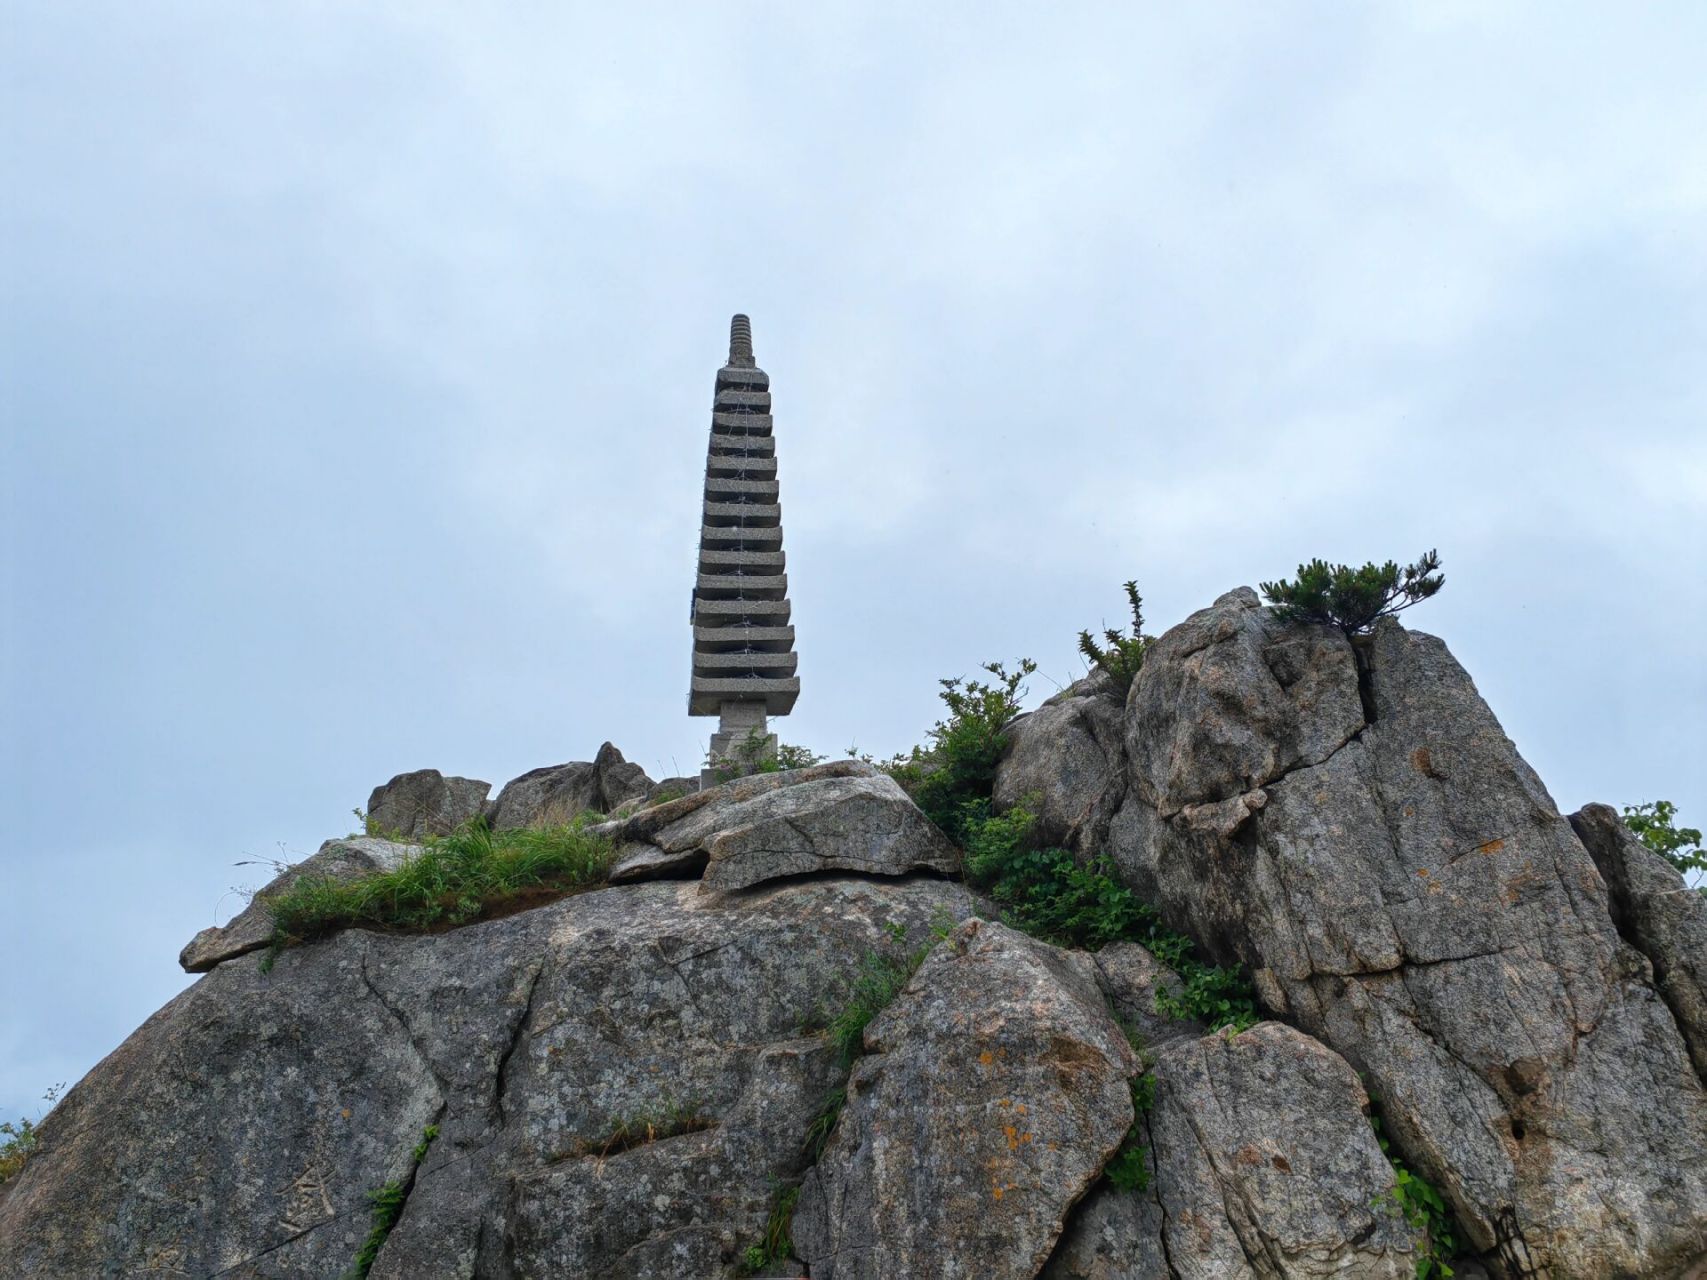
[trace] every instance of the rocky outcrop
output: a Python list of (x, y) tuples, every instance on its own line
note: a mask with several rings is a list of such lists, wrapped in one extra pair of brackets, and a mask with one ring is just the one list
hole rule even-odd
[[(147, 1022), (50, 1112), (22, 1172), (0, 1185), (0, 1275), (341, 1275), (370, 1227), (368, 1192), (394, 1182), (405, 1203), (374, 1277), (732, 1276), (798, 1188), (793, 1259), (769, 1259), (773, 1275), (1047, 1277), (1051, 1280), (1407, 1276), (1420, 1253), (1367, 1117), (1367, 1086), (1404, 1161), (1443, 1191), (1479, 1258), (1454, 1265), (1460, 1277), (1680, 1276), (1707, 1262), (1706, 905), (1599, 805), (1564, 820), (1441, 642), (1387, 621), (1367, 640), (1279, 621), (1238, 590), (1154, 642), (1122, 708), (1093, 677), (1016, 723), (996, 787), (1001, 804), (1036, 796), (1040, 835), (1086, 859), (1108, 851), (1122, 877), (1218, 962), (1247, 968), (1273, 1021), (1233, 1037), (1157, 1012), (1181, 978), (1129, 941), (1091, 955), (1049, 947), (990, 920), (997, 909), (954, 881), (961, 857), (890, 778), (857, 760), (753, 777), (669, 798), (607, 744), (594, 762), (536, 771), (508, 785), (488, 814), (502, 827), (573, 821), (589, 809), (623, 815), (595, 829), (618, 844), (614, 884), (427, 937), (354, 930), (284, 951), (267, 973), (268, 899), (305, 875), (352, 877), (395, 867), (420, 846), (368, 839), (336, 840), (274, 881), (229, 925), (197, 935), (182, 962), (205, 976)], [(944, 936), (866, 1033), (850, 1077), (826, 1029), (858, 992)], [(433, 832), (471, 798), (431, 772), (401, 776), (375, 795), (381, 818)], [(1129, 1191), (1133, 1150), (1105, 1177), (1122, 1142), (1142, 1142), (1148, 1186)], [(1134, 1109), (1131, 1077), (1148, 1069), (1154, 1102)]]
[(629, 801), (645, 798), (655, 786), (640, 767), (626, 761), (619, 750), (608, 741), (601, 746), (592, 762), (575, 762), (532, 770), (506, 784), (486, 814), (494, 830), (567, 824), (587, 812), (607, 814)]
[(369, 830), (402, 839), (447, 834), (483, 812), (490, 789), (490, 783), (473, 779), (443, 776), (438, 770), (426, 769), (397, 775), (371, 792), (365, 812)]
[(1569, 821), (1596, 864), (1609, 890), (1613, 920), (1621, 936), (1652, 963), (1657, 989), (1671, 1011), (1690, 1051), (1698, 1076), (1707, 1081), (1707, 896), (1689, 888), (1675, 868), (1641, 843), (1609, 806), (1593, 804), (1571, 815)]
[[(691, 883), (648, 884), (588, 893), (507, 918), (430, 936), (389, 936), (356, 930), (284, 952), (267, 975), (253, 956), (226, 962), (171, 1002), (78, 1085), (42, 1123), (37, 1156), (0, 1194), (0, 1276), (172, 1274), (285, 1277), (342, 1274), (369, 1228), (367, 1192), (405, 1175), (425, 1126), (440, 1128), (374, 1270), (374, 1277), (592, 1275), (604, 1277), (716, 1277), (764, 1234), (776, 1180), (799, 1178), (803, 1136), (841, 1074), (828, 1040), (808, 1029), (847, 986), (867, 953), (905, 950), (926, 939), (933, 918), (963, 919), (972, 907), (967, 891), (950, 882), (820, 879), (737, 896), (702, 897)], [(629, 1147), (622, 1135), (648, 1132), (655, 1140)]]
[(1001, 813), (1023, 803), (1035, 809), (1035, 834), (1042, 843), (1091, 853), (1102, 846), (1110, 821), (1125, 793), (1126, 760), (1123, 739), (1123, 704), (1106, 673), (1097, 671), (1046, 701), (1036, 711), (1017, 718), (1007, 729), (1008, 744), (994, 782), (994, 807)]
[(855, 1066), (835, 1136), (804, 1184), (795, 1219), (794, 1242), (815, 1280), (875, 1280), (903, 1276), (975, 1277), (984, 1280), (1035, 1276), (1049, 1255), (1068, 1209), (1091, 1185), (1133, 1121), (1127, 1080), (1138, 1071), (1137, 1058), (1106, 1011), (1087, 957), (1059, 951), (991, 922), (966, 922), (931, 953), (901, 995), (865, 1029), (866, 1054)]
[(1365, 1114), (1367, 1098), (1346, 1061), (1315, 1040), (1278, 1023), (1263, 1023), (1235, 1037), (1219, 1034), (1174, 1039), (1156, 1055), (1153, 1110), (1143, 1119), (1152, 1184), (1139, 1192), (1102, 1185), (1079, 1208), (1043, 1280), (1219, 1280), (1224, 1277), (1412, 1277), (1419, 1247), (1395, 1200), (1395, 1178)]
[(1267, 1007), (1341, 1052), (1379, 1094), (1390, 1130), (1414, 1165), (1443, 1188), (1476, 1246), (1560, 1277), (1664, 1273), (1707, 1251), (1707, 1101), (1670, 1012), (1657, 996), (1646, 960), (1619, 939), (1596, 867), (1441, 642), (1385, 621), (1361, 656), (1331, 629), (1278, 623), (1243, 590), (1229, 594), (1166, 635), (1150, 650), (1127, 705), (1128, 792), (1109, 839), (1125, 878), (1221, 960), (1250, 968)]
[(255, 951), (270, 944), (275, 927), (266, 903), (303, 879), (351, 880), (396, 868), (407, 858), (420, 851), (420, 846), (367, 837), (352, 837), (324, 842), (318, 852), (300, 863), (288, 867), (255, 894), (246, 908), (225, 925), (201, 930), (180, 952), (179, 963), (186, 972), (204, 973), (224, 961)]
[(594, 828), (620, 845), (611, 879), (617, 883), (698, 873), (706, 892), (727, 892), (790, 876), (839, 870), (889, 876), (924, 870), (950, 875), (959, 872), (960, 854), (892, 779), (861, 761), (843, 761), (811, 768), (756, 775), (640, 811), (637, 815)]

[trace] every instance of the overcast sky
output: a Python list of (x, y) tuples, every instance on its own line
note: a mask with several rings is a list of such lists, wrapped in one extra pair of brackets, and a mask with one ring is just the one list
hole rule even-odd
[(709, 405), (732, 311), (748, 311), (773, 392), (802, 695), (783, 738), (826, 752), (904, 749), (936, 719), (936, 681), (990, 658), (1035, 657), (1034, 701), (1078, 675), (1077, 629), (1123, 619), (1122, 580), (1139, 579), (1156, 632), (1234, 586), (1290, 574), (1303, 558), (1407, 560), (1438, 546), (1448, 586), (1407, 621), (1445, 637), (1562, 807), (1666, 798), (1707, 826), (1703, 581), (1707, 552), (1707, 10), (1699, 5), (662, 5), (44, 4), (0, 4), (0, 533), (0, 773), (10, 825), (0, 856), (0, 1118), (34, 1112), (46, 1086), (76, 1079), (185, 983), (176, 952), (271, 874), (243, 861), (306, 856), (392, 773), (429, 766), (493, 781), (593, 753), (607, 737), (656, 777), (696, 770), (712, 722), (687, 718), (688, 618)]

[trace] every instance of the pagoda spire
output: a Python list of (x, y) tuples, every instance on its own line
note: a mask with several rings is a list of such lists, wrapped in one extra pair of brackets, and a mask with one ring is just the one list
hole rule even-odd
[(776, 753), (776, 737), (769, 733), (767, 716), (788, 714), (800, 693), (786, 579), (768, 374), (755, 365), (749, 317), (738, 314), (731, 319), (728, 362), (717, 372), (707, 459), (700, 545), (692, 615), (693, 646), (689, 715), (720, 717), (719, 729), (711, 738), (710, 761), (700, 780), (704, 787), (731, 771), (743, 771)]

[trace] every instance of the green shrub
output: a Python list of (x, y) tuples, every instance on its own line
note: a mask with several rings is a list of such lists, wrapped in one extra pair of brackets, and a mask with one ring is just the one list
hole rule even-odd
[(1143, 636), (1142, 602), (1136, 581), (1129, 581), (1123, 584), (1133, 616), (1131, 635), (1127, 636), (1115, 629), (1105, 629), (1103, 635), (1108, 647), (1100, 646), (1088, 629), (1079, 633), (1079, 650), (1093, 666), (1108, 674), (1117, 692), (1124, 698), (1141, 667), (1145, 651), (1154, 638)]
[(942, 679), (940, 697), (948, 709), (947, 717), (933, 725), (928, 749), (914, 748), (910, 756), (898, 756), (883, 766), (909, 793), (925, 814), (952, 838), (961, 841), (963, 812), (968, 802), (987, 801), (992, 793), (996, 770), (1006, 746), (1004, 727), (1020, 713), (1025, 678), (1037, 669), (1032, 659), (1021, 659), (1012, 673), (1001, 663), (984, 663), (982, 669), (994, 677), (993, 681)]
[[(1662, 800), (1623, 808), (1623, 821), (1645, 846), (1668, 861), (1687, 880), (1707, 869), (1707, 851), (1701, 847), (1702, 833), (1699, 829), (1676, 827), (1675, 822), (1676, 807), (1670, 801)], [(1699, 892), (1707, 895), (1707, 883), (1697, 886)]]
[(410, 1167), (404, 1179), (389, 1182), (367, 1195), (371, 1208), (371, 1227), (358, 1252), (346, 1279), (363, 1280), (368, 1276), (379, 1252), (401, 1215), (418, 1168), (439, 1132), (437, 1125), (425, 1127), (421, 1141), (412, 1150)]
[(1206, 964), (1198, 958), (1189, 939), (1164, 927), (1158, 912), (1117, 879), (1114, 866), (1105, 854), (1081, 863), (1065, 850), (1032, 847), (1029, 838), (1035, 818), (1021, 805), (998, 817), (989, 816), (986, 802), (982, 808), (969, 803), (962, 812), (967, 878), (1004, 908), (1004, 921), (1011, 926), (1057, 946), (1096, 949), (1116, 941), (1136, 941), (1180, 975), (1182, 987), (1178, 996), (1162, 988), (1156, 993), (1156, 1010), (1170, 1017), (1201, 1020), (1212, 1029), (1245, 1030), (1259, 1020), (1254, 993), (1238, 970)]
[(1435, 595), (1444, 584), (1438, 554), (1432, 549), (1412, 565), (1401, 567), (1391, 560), (1379, 566), (1371, 562), (1355, 569), (1345, 565), (1330, 565), (1318, 558), (1299, 566), (1297, 580), (1262, 583), (1261, 588), (1282, 619), (1335, 625), (1349, 636), (1368, 631), (1379, 618), (1392, 615)]
[(478, 819), (448, 836), (426, 839), (422, 852), (392, 870), (353, 880), (308, 876), (266, 903), (274, 921), (274, 954), (286, 945), (318, 937), (355, 925), (402, 931), (418, 931), (465, 923), (496, 912), (540, 892), (564, 892), (603, 882), (615, 851), (609, 841), (586, 831), (584, 821), (557, 827), (516, 829), (494, 832)]
[(1415, 1280), (1432, 1280), (1454, 1276), (1449, 1260), (1457, 1255), (1462, 1234), (1448, 1205), (1436, 1188), (1407, 1168), (1401, 1158), (1393, 1152), (1378, 1113), (1372, 1111), (1370, 1119), (1380, 1147), (1394, 1170), (1395, 1188), (1375, 1201), (1374, 1206), (1399, 1214), (1414, 1232), (1423, 1233), (1425, 1238), (1416, 1263)]
[[(0, 1122), (0, 1184), (4, 1184), (21, 1171), (33, 1153), (38, 1141), (39, 1118), (34, 1121), (26, 1117), (17, 1122)], [(64, 1087), (62, 1083), (50, 1087), (42, 1097), (50, 1111)]]

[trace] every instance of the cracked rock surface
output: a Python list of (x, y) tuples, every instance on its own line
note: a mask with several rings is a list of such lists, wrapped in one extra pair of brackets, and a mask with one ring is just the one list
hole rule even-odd
[(728, 892), (787, 877), (840, 870), (891, 877), (921, 870), (957, 875), (961, 855), (893, 779), (861, 761), (842, 761), (805, 769), (756, 775), (661, 805), (594, 829), (620, 843), (619, 859), (610, 876), (615, 883), (697, 872), (706, 893)]
[[(610, 888), (440, 935), (387, 936), (356, 930), (284, 952), (269, 975), (252, 955), (224, 963), (161, 1010), (84, 1080), (43, 1121), (38, 1155), (0, 1191), (0, 1276), (182, 1274), (257, 1277), (342, 1274), (370, 1226), (366, 1193), (407, 1174), (410, 1152), (429, 1123), (440, 1127), (373, 1273), (375, 1277), (587, 1275), (666, 1278), (715, 1275), (764, 1233), (775, 1179), (802, 1173), (802, 1137), (841, 1073), (817, 1024), (867, 952), (896, 951), (926, 938), (933, 917), (965, 918), (972, 899), (955, 883), (824, 878), (735, 897), (704, 898), (687, 881)], [(668, 1116), (692, 1115), (687, 1131), (619, 1151), (608, 1140), (626, 1122), (669, 1132)]]
[(1137, 1058), (1107, 1010), (1088, 956), (1047, 946), (996, 923), (971, 920), (935, 948), (896, 1000), (865, 1029), (866, 1056), (856, 1062), (835, 1136), (804, 1184), (795, 1220), (795, 1244), (815, 1280), (868, 1280), (904, 1276), (1001, 1278), (1033, 1276), (1047, 1259), (1070, 1206), (1091, 1186), (1133, 1121), (1128, 1081), (1138, 1070)]
[(1556, 1277), (1668, 1273), (1707, 1252), (1707, 1094), (1644, 956), (1620, 939), (1596, 865), (1441, 641), (1383, 621), (1362, 658), (1332, 629), (1279, 623), (1243, 589), (1187, 620), (1153, 647), (1127, 702), (1128, 793), (1109, 837), (1124, 878), (1221, 960), (1250, 968), (1266, 1007), (1334, 1048), (1366, 1076), (1405, 1155), (1448, 1196), (1476, 1246), (1503, 1256), (1508, 1270), (1547, 1269)]

